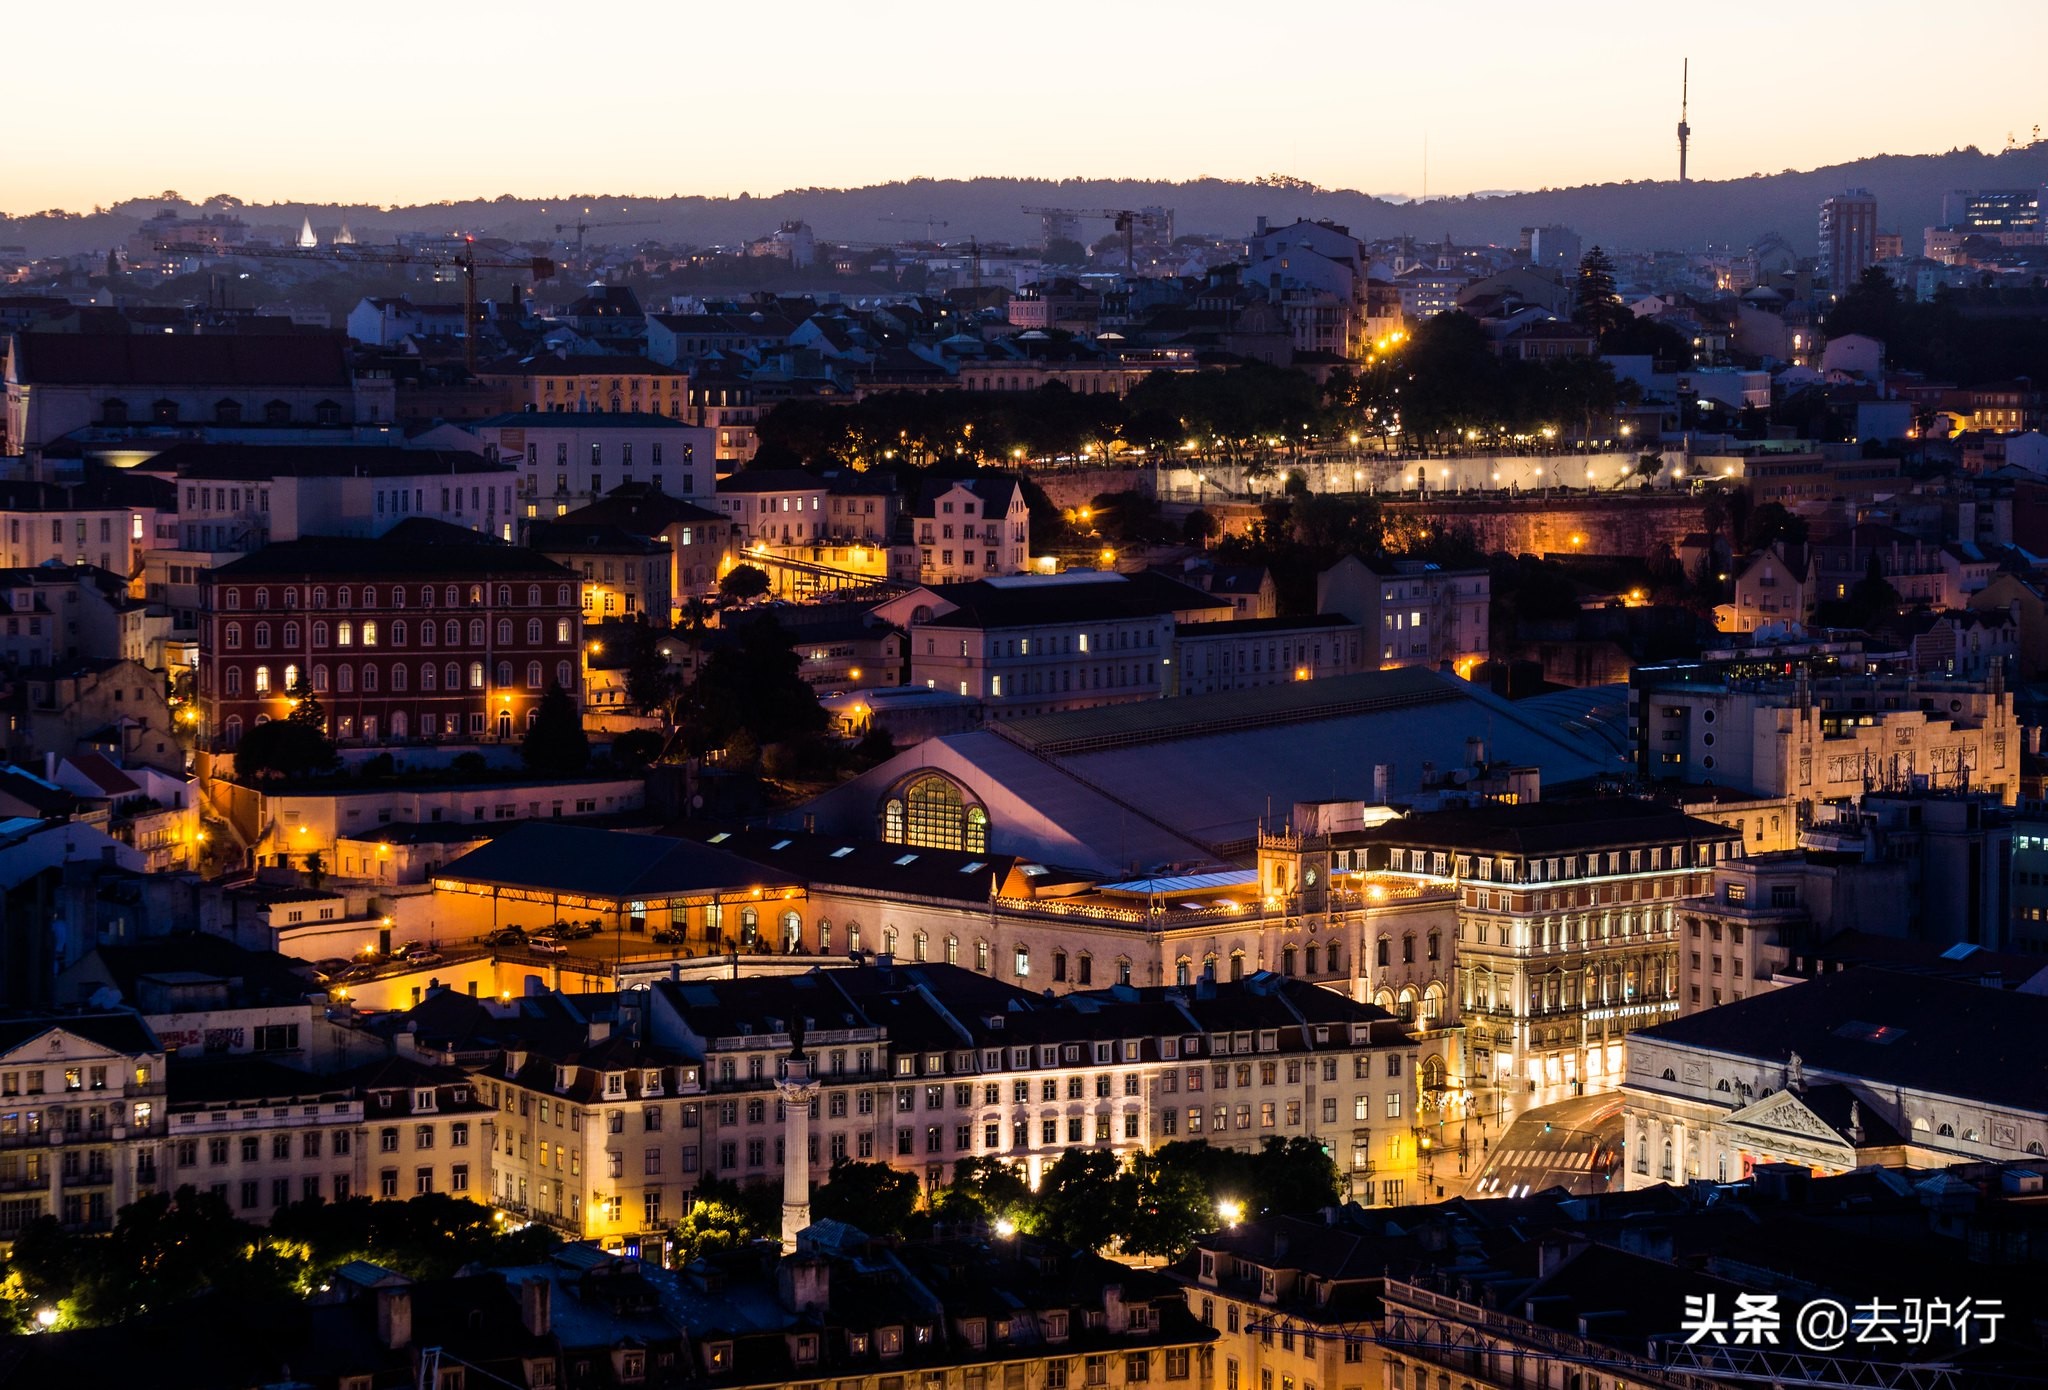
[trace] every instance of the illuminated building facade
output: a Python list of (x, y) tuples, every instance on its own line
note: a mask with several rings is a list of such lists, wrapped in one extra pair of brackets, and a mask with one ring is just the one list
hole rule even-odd
[(1670, 808), (1624, 797), (1590, 801), (1477, 806), (1416, 814), (1337, 838), (1374, 873), (1456, 881), (1459, 898), (1455, 948), (1459, 1010), (1465, 1018), (1471, 1083), (1525, 1092), (1551, 1087), (1610, 1089), (1619, 1077), (1626, 1034), (1679, 1013), (1677, 905), (1705, 893), (1714, 864), (1743, 853), (1739, 833)]
[(291, 713), (291, 689), (302, 680), (324, 707), (329, 735), (342, 743), (508, 740), (523, 737), (546, 691), (580, 689), (581, 611), (577, 577), (565, 567), (531, 551), (479, 540), (472, 534), (421, 522), (399, 528), (376, 540), (316, 538), (274, 544), (213, 571), (203, 586), (197, 695), (201, 736), (214, 750), (231, 751), (250, 727)]

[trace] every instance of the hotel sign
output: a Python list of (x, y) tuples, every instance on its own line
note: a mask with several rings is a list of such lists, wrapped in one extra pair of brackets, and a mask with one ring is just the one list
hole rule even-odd
[(1621, 1017), (1640, 1017), (1664, 1013), (1676, 1013), (1680, 1007), (1677, 1001), (1662, 1001), (1658, 1002), (1590, 1010), (1583, 1016), (1590, 1021)]

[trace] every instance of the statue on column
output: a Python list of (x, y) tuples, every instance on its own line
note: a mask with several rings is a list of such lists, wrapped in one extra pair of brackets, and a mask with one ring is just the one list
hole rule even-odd
[(800, 1027), (792, 1027), (792, 1047), (776, 1085), (784, 1107), (784, 1184), (780, 1246), (786, 1255), (795, 1252), (798, 1233), (811, 1224), (809, 1162), (810, 1107), (818, 1090), (804, 1046)]

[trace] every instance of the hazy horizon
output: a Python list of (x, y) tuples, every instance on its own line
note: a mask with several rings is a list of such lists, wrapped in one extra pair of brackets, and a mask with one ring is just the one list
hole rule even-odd
[[(1284, 173), (1327, 188), (1425, 190), (1432, 196), (1675, 177), (1681, 59), (1691, 57), (1692, 175), (1704, 181), (1839, 163), (1869, 154), (1997, 148), (2044, 117), (2036, 85), (2018, 81), (1925, 81), (1900, 69), (1894, 37), (1924, 22), (1924, 11), (1884, 0), (1855, 14), (1742, 4), (1710, 25), (1609, 0), (1588, 0), (1541, 28), (1502, 0), (1474, 0), (1454, 36), (1361, 12), (1291, 15), (1271, 33), (1216, 0), (1130, 0), (1118, 6), (1041, 0), (1027, 14), (945, 15), (899, 0), (874, 0), (849, 27), (844, 7), (798, 2), (770, 12), (618, 1), (563, 35), (560, 7), (510, 0), (487, 13), (428, 5), (381, 25), (225, 0), (201, 24), (131, 0), (108, 0), (83, 34), (73, 13), (36, 5), (16, 18), (14, 51), (22, 56), (11, 105), (33, 116), (34, 139), (15, 143), (0, 198), (8, 210), (87, 209), (172, 188), (197, 201), (222, 191), (256, 203), (300, 201), (382, 207), (497, 197), (520, 189), (636, 188), (642, 198), (858, 187), (918, 177), (1241, 179)], [(2048, 47), (2048, 5), (1986, 0), (1968, 22), (2016, 57)], [(1815, 67), (1783, 60), (1813, 54), (1856, 119), (1816, 118)], [(1869, 73), (1877, 101), (1844, 84)], [(54, 62), (90, 37), (86, 59)]]

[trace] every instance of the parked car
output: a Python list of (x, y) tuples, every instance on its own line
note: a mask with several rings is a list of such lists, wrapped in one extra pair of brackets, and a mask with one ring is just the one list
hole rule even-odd
[(446, 964), (446, 957), (437, 950), (423, 949), (407, 955), (402, 963), (410, 967), (425, 967)]
[(351, 967), (352, 962), (346, 958), (325, 958), (312, 963), (311, 969), (316, 978), (323, 982), (330, 982), (338, 978)]
[(524, 928), (515, 925), (502, 928), (484, 937), (485, 945), (500, 946), (514, 946), (526, 944), (528, 938)]
[(400, 961), (409, 960), (420, 954), (427, 953), (429, 949), (425, 944), (417, 941), (412, 941), (401, 945), (391, 952), (391, 959)]
[(667, 927), (656, 930), (652, 935), (652, 939), (655, 943), (677, 945), (684, 944), (687, 940), (687, 933), (679, 928)]
[(568, 953), (568, 947), (561, 942), (545, 935), (537, 934), (527, 942), (528, 949), (538, 953), (551, 955)]
[(336, 977), (337, 981), (344, 983), (374, 978), (380, 969), (380, 962), (360, 962), (345, 969)]

